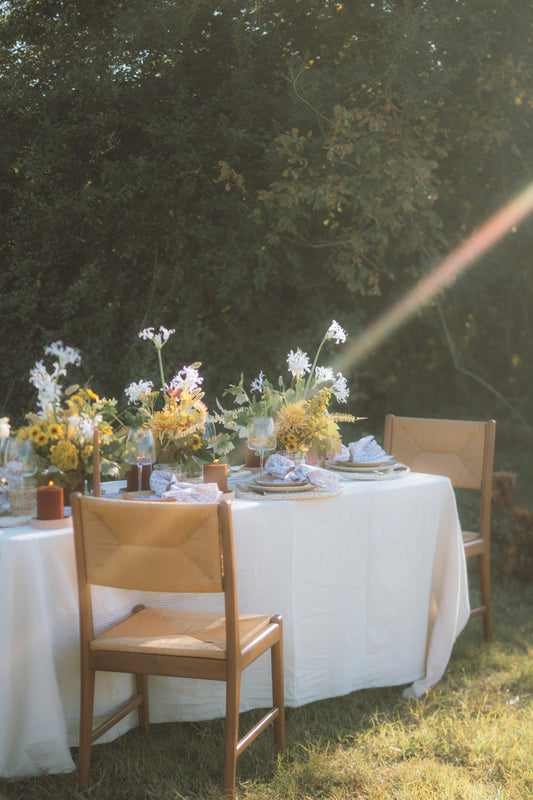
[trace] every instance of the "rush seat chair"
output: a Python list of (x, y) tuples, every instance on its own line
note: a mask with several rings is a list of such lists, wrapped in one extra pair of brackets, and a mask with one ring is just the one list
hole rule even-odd
[(471, 616), (483, 615), (485, 640), (492, 640), (491, 590), (490, 585), (490, 528), (492, 481), (496, 424), (494, 420), (474, 421), (405, 417), (388, 414), (385, 419), (384, 450), (416, 472), (445, 475), (455, 488), (480, 490), (480, 509), (478, 531), (462, 531), (466, 558), (478, 557), (480, 565), (481, 605), (471, 611)]
[[(81, 666), (80, 740), (79, 747), (79, 788), (84, 789), (88, 783), (92, 743), (134, 709), (138, 709), (139, 727), (147, 734), (149, 726), (148, 674), (222, 681), (226, 682), (226, 705), (223, 798), (235, 798), (236, 758), (272, 722), (277, 751), (284, 750), (284, 705), (282, 621), (280, 616), (258, 615), (239, 615), (235, 577), (231, 508), (228, 503), (202, 504), (95, 498), (77, 494), (72, 497), (72, 505), (79, 597)], [(90, 585), (106, 586), (143, 592), (200, 593), (221, 592), (224, 600), (224, 612), (202, 612), (136, 605), (126, 619), (95, 632)], [(241, 672), (267, 650), (271, 652), (273, 707), (239, 740), (239, 711)], [(95, 675), (98, 670), (135, 674), (137, 693), (93, 731)]]

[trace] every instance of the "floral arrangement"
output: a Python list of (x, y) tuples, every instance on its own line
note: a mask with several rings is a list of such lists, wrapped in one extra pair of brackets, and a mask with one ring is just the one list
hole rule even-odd
[(219, 412), (214, 418), (241, 437), (246, 437), (249, 424), (255, 416), (272, 416), (275, 421), (278, 449), (305, 454), (311, 449), (319, 459), (341, 451), (341, 438), (338, 423), (357, 421), (353, 415), (328, 411), (330, 403), (333, 399), (344, 404), (350, 395), (346, 379), (340, 372), (336, 373), (331, 367), (316, 366), (324, 344), (333, 340), (338, 344), (346, 342), (346, 333), (334, 319), (321, 341), (312, 364), (307, 353), (298, 348), (289, 352), (287, 362), (292, 379), (287, 387), (281, 375), (275, 387), (262, 372), (251, 384), (249, 393), (245, 388), (243, 374), (238, 384), (230, 386), (223, 394), (233, 396), (237, 408), (228, 410), (218, 404)]
[(52, 369), (48, 371), (43, 361), (38, 361), (30, 372), (30, 381), (38, 391), (37, 401), (38, 411), (26, 415), (28, 424), (16, 430), (16, 439), (21, 440), (30, 439), (35, 453), (40, 481), (45, 482), (51, 479), (58, 485), (71, 489), (83, 486), (85, 479), (91, 484), (92, 480), (93, 448), (93, 431), (97, 428), (100, 453), (100, 471), (104, 476), (119, 477), (119, 457), (120, 445), (114, 434), (112, 423), (115, 418), (116, 401), (101, 398), (88, 387), (73, 385), (64, 390), (61, 379), (67, 376), (67, 366), (80, 364), (81, 356), (75, 348), (64, 346), (60, 340), (45, 348), (45, 355), (56, 357)]
[[(138, 424), (148, 425), (153, 432), (159, 463), (179, 463), (188, 475), (198, 471), (202, 464), (211, 462), (215, 455), (222, 455), (224, 450), (224, 437), (216, 435), (214, 428), (210, 430), (209, 412), (203, 401), (204, 393), (201, 388), (204, 379), (199, 375), (200, 362), (185, 366), (167, 384), (165, 380), (161, 350), (175, 330), (161, 327), (157, 333), (150, 326), (139, 333), (141, 339), (152, 341), (156, 349), (162, 388), (154, 391), (153, 382), (144, 380), (132, 383), (124, 390), (131, 405), (136, 407)], [(157, 407), (162, 396), (163, 406)]]

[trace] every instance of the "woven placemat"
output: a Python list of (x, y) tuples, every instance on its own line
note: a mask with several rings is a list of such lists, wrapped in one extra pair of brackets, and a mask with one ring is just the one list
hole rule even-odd
[(23, 516), (18, 516), (2, 515), (0, 518), (0, 529), (5, 528), (10, 528), (23, 526), (30, 525), (31, 515)]
[(263, 493), (249, 489), (247, 484), (233, 484), (236, 498), (247, 500), (276, 501), (285, 501), (289, 500), (306, 501), (311, 501), (335, 497), (343, 493), (344, 489), (341, 485), (334, 491), (329, 491), (318, 487), (313, 490), (304, 492), (268, 492)]

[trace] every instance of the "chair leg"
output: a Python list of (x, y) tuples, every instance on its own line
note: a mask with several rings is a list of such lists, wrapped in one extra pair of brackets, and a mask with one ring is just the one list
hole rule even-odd
[(148, 684), (148, 676), (145, 674), (135, 674), (136, 681), (137, 693), (141, 695), (143, 699), (142, 703), (138, 708), (138, 714), (139, 728), (143, 734), (148, 734), (149, 730), (149, 707)]
[(484, 631), (485, 640), (492, 641), (492, 625), (491, 602), (490, 567), (490, 558), (488, 553), (483, 553), (479, 555), (480, 570), (481, 592), (481, 599), (485, 610), (483, 615)]
[(280, 618), (280, 639), (271, 649), (272, 688), (273, 706), (279, 708), (279, 713), (273, 724), (275, 745), (278, 752), (283, 752), (285, 748), (285, 720), (284, 697), (283, 639), (282, 622)]
[(239, 731), (239, 715), (241, 680), (241, 674), (238, 670), (235, 675), (229, 675), (226, 684), (226, 710), (225, 733), (224, 769), (223, 786), (223, 800), (234, 800), (235, 794), (236, 767), (237, 757), (237, 747)]
[(95, 671), (88, 668), (84, 671), (82, 666), (82, 683), (81, 694), (80, 717), (79, 753), (78, 780), (79, 790), (82, 791), (87, 787), (88, 783), (91, 752), (93, 720), (94, 693), (95, 685)]

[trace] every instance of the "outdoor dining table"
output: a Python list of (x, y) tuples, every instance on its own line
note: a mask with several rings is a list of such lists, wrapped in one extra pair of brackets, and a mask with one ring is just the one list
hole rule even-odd
[[(286, 495), (237, 493), (232, 508), (240, 612), (283, 614), (286, 705), (293, 707), (371, 687), (401, 686), (407, 695), (420, 696), (443, 676), (455, 640), (469, 617), (467, 573), (454, 494), (448, 478), (407, 472), (393, 480), (342, 480), (336, 493), (317, 491)], [(78, 604), (72, 527), (68, 524), (43, 530), (32, 526), (4, 527), (0, 518), (0, 720), (0, 777), (9, 778), (72, 771), (75, 767), (69, 748), (78, 744), (79, 696)], [(224, 716), (224, 687), (214, 682), (154, 677), (150, 679), (151, 721), (156, 722), (205, 720)], [(174, 597), (96, 589), (103, 611), (95, 620), (97, 631), (105, 616), (119, 620), (138, 602), (179, 605)], [(270, 705), (269, 659), (260, 658), (244, 675), (241, 699), (242, 711)], [(97, 675), (95, 712), (97, 719), (130, 694), (134, 683), (131, 676), (106, 673)], [(107, 742), (138, 724), (134, 712), (104, 736)], [(221, 608), (217, 594), (201, 602), (208, 611)], [(180, 600), (181, 607), (198, 608), (198, 598), (190, 594)]]

